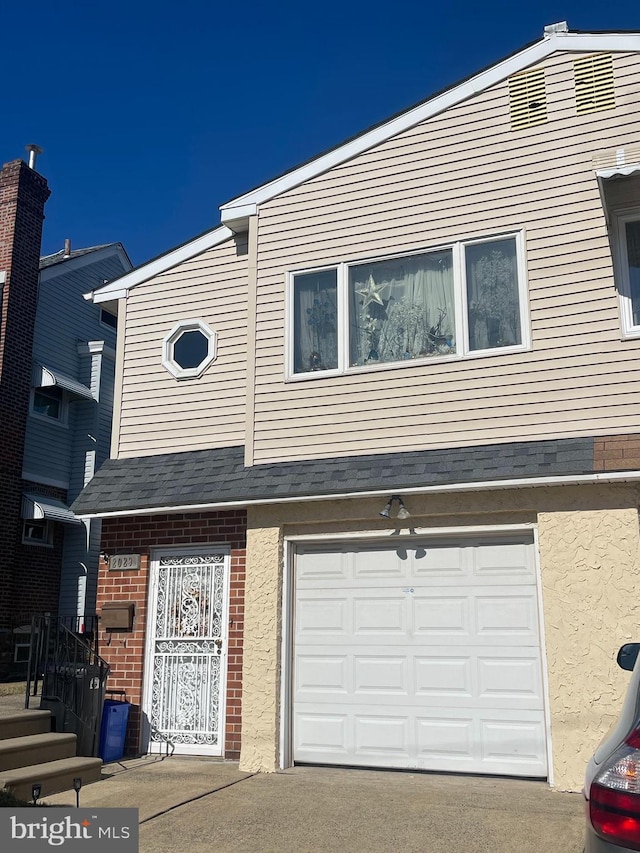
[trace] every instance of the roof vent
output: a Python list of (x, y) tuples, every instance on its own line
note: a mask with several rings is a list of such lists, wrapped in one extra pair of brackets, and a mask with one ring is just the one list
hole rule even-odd
[(540, 69), (517, 74), (509, 79), (509, 88), (511, 129), (516, 130), (525, 128), (547, 122), (547, 110), (544, 69)]
[(615, 108), (613, 67), (611, 54), (598, 54), (579, 58), (574, 61), (574, 71), (576, 106), (577, 114), (583, 114)]
[(552, 35), (556, 33), (564, 33), (568, 32), (568, 25), (566, 21), (560, 22), (545, 26), (544, 29), (543, 36), (546, 37)]

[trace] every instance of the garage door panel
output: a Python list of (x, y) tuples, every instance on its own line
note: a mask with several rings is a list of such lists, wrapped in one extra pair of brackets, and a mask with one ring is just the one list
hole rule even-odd
[(415, 721), (416, 739), (416, 752), (418, 760), (427, 765), (439, 769), (451, 769), (453, 765), (457, 770), (464, 772), (466, 763), (469, 769), (474, 761), (473, 747), (474, 739), (474, 719), (468, 716), (461, 716), (456, 719), (449, 714), (445, 716), (418, 716)]
[(326, 755), (341, 756), (343, 760), (347, 758), (352, 745), (352, 739), (349, 735), (351, 721), (348, 715), (344, 714), (298, 713), (295, 719), (295, 741), (294, 748), (298, 756), (307, 756), (298, 760), (322, 761)]
[(489, 596), (481, 595), (474, 596), (477, 631), (479, 636), (489, 636), (494, 638), (499, 635), (506, 639), (527, 638), (537, 645), (538, 641), (537, 600), (533, 595), (509, 594), (505, 588)]
[(401, 637), (406, 637), (407, 603), (404, 596), (367, 598), (355, 596), (353, 600), (353, 632), (355, 636), (362, 635), (379, 636), (391, 634)]
[(309, 635), (334, 635), (343, 638), (349, 635), (349, 629), (348, 618), (350, 610), (350, 603), (343, 597), (328, 598), (323, 596), (315, 598), (301, 596), (298, 601), (296, 615), (298, 633), (302, 637)]
[(354, 713), (354, 745), (356, 754), (375, 763), (375, 759), (393, 756), (405, 761), (409, 759), (409, 753), (406, 745), (410, 743), (410, 732), (411, 720), (405, 715), (395, 715)]
[(302, 584), (306, 581), (315, 583), (322, 582), (335, 583), (336, 581), (345, 582), (351, 577), (351, 554), (339, 552), (330, 553), (310, 551), (304, 553), (304, 560), (299, 560), (298, 575), (298, 582)]
[(411, 562), (412, 575), (418, 578), (437, 578), (441, 583), (447, 578), (459, 584), (461, 578), (470, 575), (470, 564), (464, 549), (455, 547), (430, 547), (407, 549), (408, 558)]
[(468, 641), (470, 626), (469, 600), (467, 596), (453, 595), (446, 596), (433, 594), (427, 595), (417, 593), (412, 595), (413, 633), (418, 636), (438, 637), (440, 642), (445, 637), (453, 635)]
[(353, 656), (353, 690), (354, 694), (391, 695), (398, 697), (408, 696), (410, 691), (409, 676), (409, 659), (404, 655), (400, 656), (382, 655), (366, 655), (360, 654)]
[(535, 567), (530, 546), (522, 542), (518, 543), (505, 543), (480, 544), (470, 549), (470, 558), (472, 562), (474, 576), (482, 577), (508, 577), (511, 583), (516, 577), (531, 583), (535, 583)]
[[(535, 566), (531, 541), (504, 540), (477, 540), (434, 548), (427, 540), (412, 543), (412, 548), (353, 545), (334, 554), (324, 551), (312, 565), (313, 573), (299, 570), (296, 576), (294, 702), (294, 761), (538, 776), (546, 776), (546, 736)], [(340, 580), (329, 581), (320, 569), (333, 563), (342, 565)], [(309, 553), (298, 555), (298, 565), (304, 570)]]
[(432, 655), (428, 656), (416, 656), (414, 660), (415, 684), (415, 696), (423, 698), (425, 703), (441, 700), (449, 703), (455, 699), (472, 701), (474, 696), (474, 671), (473, 662), (469, 656), (461, 657)]
[(299, 654), (296, 658), (295, 677), (297, 688), (301, 693), (318, 692), (324, 695), (329, 694), (342, 693), (346, 695), (349, 691), (349, 684), (350, 662), (347, 655), (307, 654)]
[(479, 742), (482, 746), (481, 759), (484, 766), (499, 768), (487, 771), (519, 775), (546, 775), (546, 762), (543, 757), (545, 753), (545, 728), (542, 714), (517, 720), (500, 718), (497, 714), (479, 720), (480, 730)]
[(372, 550), (365, 553), (361, 552), (353, 554), (353, 579), (358, 580), (366, 580), (374, 578), (378, 580), (390, 579), (397, 583), (398, 579), (410, 576), (410, 566), (406, 565), (405, 561), (396, 554), (399, 559), (389, 560), (387, 549), (377, 550)]
[(514, 707), (515, 703), (525, 703), (527, 707), (543, 710), (543, 698), (541, 694), (541, 686), (542, 682), (539, 656), (503, 657), (497, 655), (490, 658), (479, 656), (477, 662), (478, 684), (478, 699), (490, 701), (496, 707)]

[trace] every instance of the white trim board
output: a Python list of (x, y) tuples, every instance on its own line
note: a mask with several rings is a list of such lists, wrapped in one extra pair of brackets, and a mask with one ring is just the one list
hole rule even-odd
[(171, 268), (191, 259), (199, 254), (224, 242), (233, 236), (233, 232), (224, 225), (222, 225), (152, 260), (116, 279), (112, 282), (85, 295), (85, 299), (98, 303), (110, 301), (126, 297), (128, 290)]

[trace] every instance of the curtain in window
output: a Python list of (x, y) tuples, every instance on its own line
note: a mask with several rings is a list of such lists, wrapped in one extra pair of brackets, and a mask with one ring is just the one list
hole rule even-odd
[(640, 220), (626, 223), (626, 234), (627, 254), (629, 270), (630, 293), (632, 302), (633, 324), (636, 326), (640, 325)]
[(455, 353), (455, 317), (451, 250), (354, 266), (349, 269), (350, 361), (352, 366), (380, 362), (388, 362)]
[(516, 242), (512, 238), (479, 244), (472, 244), (465, 247), (468, 322), (469, 326), (469, 351), (517, 345), (521, 343), (519, 292), (517, 274)]
[(337, 335), (337, 271), (334, 269), (295, 276), (293, 305), (294, 321), (294, 373), (334, 369), (338, 367)]

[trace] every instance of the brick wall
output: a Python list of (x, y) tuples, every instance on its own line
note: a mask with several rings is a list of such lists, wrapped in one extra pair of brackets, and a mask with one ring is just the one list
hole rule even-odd
[(607, 471), (640, 469), (640, 434), (599, 437), (594, 439), (594, 471)]
[(44, 208), (49, 192), (45, 179), (19, 160), (4, 165), (0, 173), (0, 270), (6, 273), (0, 308), (0, 449), (0, 481), (2, 485), (0, 492), (0, 628), (9, 626), (15, 604), (16, 587), (22, 587), (22, 578), (16, 566), (16, 552), (21, 547), (22, 525), (20, 516), (22, 488), (21, 478), (25, 431), (31, 383), (31, 362), (38, 282), (38, 275)]
[(141, 731), (141, 710), (144, 670), (144, 648), (146, 637), (147, 603), (151, 549), (175, 545), (185, 549), (188, 545), (227, 544), (231, 550), (227, 684), (224, 755), (231, 760), (239, 758), (241, 734), (242, 657), (244, 616), (244, 591), (246, 548), (246, 512), (236, 511), (146, 516), (118, 519), (104, 519), (102, 530), (102, 552), (107, 555), (129, 553), (142, 555), (140, 571), (110, 571), (104, 559), (100, 560), (97, 602), (98, 614), (106, 602), (123, 600), (136, 603), (133, 631), (107, 631), (100, 627), (99, 632), (100, 653), (111, 665), (108, 688), (126, 691), (126, 698), (132, 705), (125, 750), (131, 755), (139, 751)]

